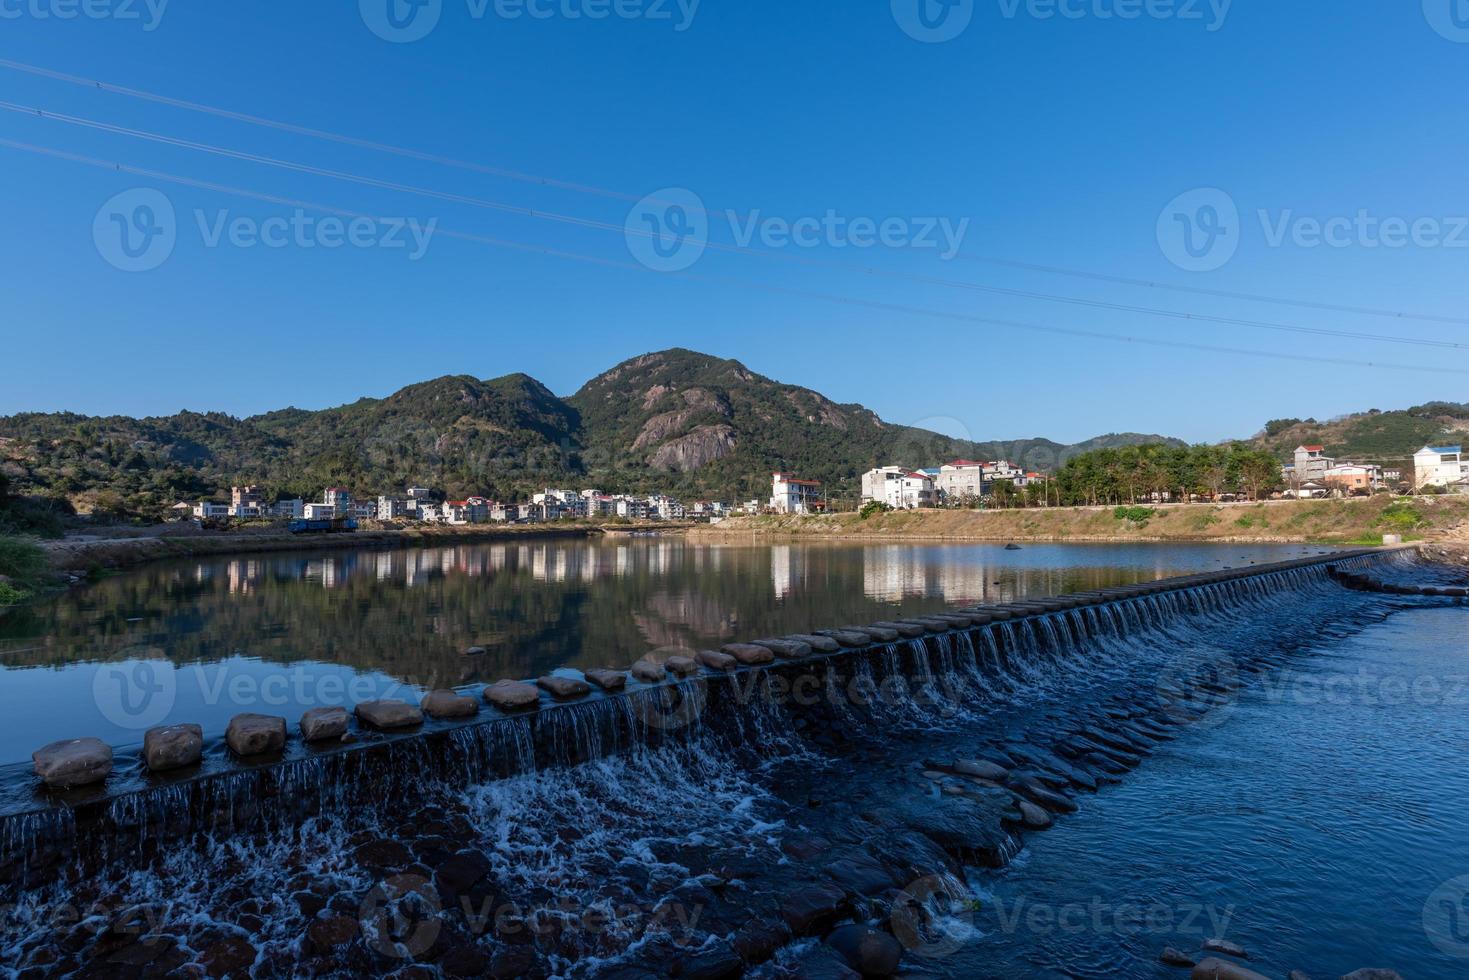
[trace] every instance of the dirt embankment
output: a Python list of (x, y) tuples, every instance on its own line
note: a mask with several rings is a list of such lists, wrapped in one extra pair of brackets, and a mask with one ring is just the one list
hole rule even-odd
[(41, 542), (53, 570), (64, 572), (83, 572), (99, 567), (113, 569), (165, 558), (215, 556), (285, 551), (436, 546), (445, 544), (583, 537), (600, 533), (600, 528), (587, 523), (561, 526), (519, 526), (414, 527), (406, 529), (362, 530), (353, 533), (295, 535), (272, 528), (247, 529), (239, 531), (206, 531), (178, 524), (106, 534), (73, 535), (60, 540)]
[(876, 514), (863, 521), (856, 513), (805, 517), (775, 516), (736, 518), (689, 532), (697, 536), (749, 535), (812, 536), (841, 539), (913, 538), (943, 540), (1059, 542), (1148, 542), (1187, 541), (1381, 544), (1383, 534), (1401, 534), (1405, 541), (1458, 542), (1469, 545), (1469, 497), (1392, 498), (1382, 495), (1372, 498), (1229, 504), (1162, 505), (1120, 512), (1114, 506), (996, 511), (928, 510)]

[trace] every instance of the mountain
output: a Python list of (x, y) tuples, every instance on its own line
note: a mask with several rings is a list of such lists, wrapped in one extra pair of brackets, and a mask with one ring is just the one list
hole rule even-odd
[(1383, 464), (1406, 464), (1416, 450), (1426, 445), (1459, 444), (1469, 439), (1469, 404), (1437, 401), (1403, 410), (1383, 411), (1375, 409), (1322, 422), (1290, 418), (1270, 421), (1253, 439), (1257, 444), (1286, 459), (1297, 445), (1324, 445), (1328, 455), (1337, 458)]
[(855, 494), (860, 473), (879, 464), (935, 465), (954, 458), (1010, 458), (1032, 470), (1048, 470), (1087, 448), (1177, 440), (1130, 433), (1102, 436), (1074, 446), (1043, 439), (979, 443), (886, 422), (862, 405), (837, 403), (812, 390), (768, 379), (733, 361), (675, 348), (629, 360), (590, 380), (576, 394), (563, 399), (523, 373), (487, 380), (455, 375), (412, 385), (389, 396), (322, 410), (284, 409), (245, 419), (189, 412), (161, 418), (89, 417), (67, 413), (0, 416), (0, 469), (17, 493), (63, 498), (78, 509), (154, 515), (177, 500), (220, 495), (232, 484), (259, 483), (276, 492), (315, 498), (324, 486), (341, 484), (371, 494), (423, 483), (456, 495), (476, 493), (511, 499), (548, 484), (594, 485), (611, 492), (666, 491), (680, 496), (747, 499), (768, 494), (770, 472), (784, 469), (827, 483), (835, 493)]

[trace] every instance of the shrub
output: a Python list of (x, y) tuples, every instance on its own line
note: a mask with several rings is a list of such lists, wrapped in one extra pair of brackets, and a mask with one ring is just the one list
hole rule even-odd
[(24, 584), (30, 584), (36, 581), (44, 571), (46, 563), (45, 555), (41, 548), (32, 541), (19, 537), (5, 536), (0, 538), (0, 574)]
[(872, 500), (864, 504), (859, 511), (859, 519), (866, 520), (875, 514), (882, 513), (886, 513), (892, 510), (891, 506), (882, 501)]
[(1424, 526), (1427, 522), (1426, 518), (1411, 503), (1396, 501), (1385, 507), (1376, 524), (1380, 527), (1387, 527), (1397, 531), (1408, 531)]
[(1139, 524), (1147, 522), (1155, 513), (1153, 508), (1138, 506), (1118, 506), (1114, 511), (1114, 517), (1119, 520), (1124, 520)]

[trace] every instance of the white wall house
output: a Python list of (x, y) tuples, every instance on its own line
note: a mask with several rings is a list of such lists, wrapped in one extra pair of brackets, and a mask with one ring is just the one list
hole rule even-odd
[(311, 503), (303, 505), (304, 519), (311, 520), (333, 519), (338, 516), (336, 507), (332, 504), (322, 503)]
[(789, 514), (806, 514), (825, 509), (825, 505), (820, 482), (798, 479), (788, 474), (773, 473), (772, 492), (770, 503), (771, 509), (778, 513)]
[(862, 500), (864, 504), (871, 501), (877, 501), (895, 509), (913, 509), (935, 505), (936, 499), (934, 481), (928, 474), (894, 466), (876, 468), (862, 475)]
[(935, 489), (944, 501), (955, 504), (967, 501), (978, 501), (984, 494), (987, 488), (984, 463), (968, 460), (957, 460), (942, 466), (935, 480)]
[(1414, 454), (1414, 489), (1429, 486), (1452, 487), (1469, 477), (1469, 462), (1465, 462), (1461, 445), (1425, 447)]

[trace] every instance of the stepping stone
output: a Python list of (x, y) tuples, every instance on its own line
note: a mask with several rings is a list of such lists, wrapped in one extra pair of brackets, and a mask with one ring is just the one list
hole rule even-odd
[(536, 687), (528, 683), (506, 679), (502, 679), (486, 687), (482, 693), (485, 700), (501, 710), (515, 710), (528, 708), (539, 705), (540, 696)]
[(227, 726), (226, 743), (235, 754), (244, 757), (280, 752), (284, 749), (286, 738), (286, 720), (280, 717), (249, 713), (243, 713), (233, 717)]
[(348, 725), (348, 713), (344, 707), (319, 707), (307, 711), (300, 717), (299, 728), (304, 740), (308, 742), (324, 741), (330, 739), (339, 739), (346, 733)]
[(63, 789), (91, 785), (105, 780), (112, 770), (113, 750), (101, 740), (89, 737), (53, 742), (33, 752), (33, 765), (37, 776), (49, 787)]
[(811, 644), (791, 639), (763, 639), (754, 641), (755, 645), (764, 646), (783, 659), (800, 659), (811, 656), (813, 650)]
[(574, 700), (584, 697), (590, 693), (590, 686), (586, 681), (565, 676), (552, 674), (540, 677), (536, 682), (537, 686), (559, 700)]
[(823, 630), (821, 634), (835, 640), (843, 647), (857, 648), (871, 645), (872, 639), (865, 633), (860, 633), (841, 630)]
[(451, 690), (434, 690), (422, 699), (420, 707), (425, 714), (437, 719), (451, 719), (471, 717), (478, 713), (478, 703), (476, 699), (461, 695)]
[(841, 644), (830, 637), (812, 634), (795, 634), (785, 637), (785, 639), (803, 643), (809, 646), (814, 651), (824, 653), (835, 653), (841, 649)]
[(663, 681), (666, 676), (666, 671), (663, 665), (647, 659), (642, 659), (631, 665), (630, 672), (634, 678), (645, 683), (657, 683)]
[(725, 645), (721, 648), (723, 652), (733, 657), (742, 664), (748, 666), (766, 664), (773, 662), (775, 658), (774, 652), (767, 647), (754, 644), (733, 643)]
[(1190, 976), (1191, 980), (1269, 980), (1265, 976), (1234, 962), (1212, 957), (1203, 960), (1193, 967)]
[(383, 699), (359, 703), (353, 710), (360, 723), (364, 723), (373, 728), (384, 730), (402, 729), (421, 725), (423, 721), (423, 712), (417, 707), (401, 700)]
[(588, 681), (605, 691), (618, 691), (625, 688), (627, 681), (627, 675), (623, 672), (602, 668), (598, 668), (582, 672)]
[(874, 626), (896, 631), (901, 637), (911, 639), (923, 636), (928, 631), (921, 624), (893, 622), (884, 621), (873, 624)]
[(197, 763), (202, 756), (203, 743), (201, 726), (194, 724), (180, 724), (152, 728), (145, 733), (143, 756), (149, 771), (158, 772), (178, 769)]
[(693, 658), (679, 655), (668, 657), (664, 665), (667, 671), (671, 674), (682, 677), (692, 676), (698, 672), (698, 664)]
[(871, 640), (882, 643), (889, 643), (897, 641), (900, 635), (898, 630), (876, 626), (843, 626), (840, 631), (867, 635)]
[(726, 671), (734, 670), (739, 666), (739, 662), (731, 655), (719, 651), (705, 650), (697, 654), (698, 661), (705, 667), (713, 670)]

